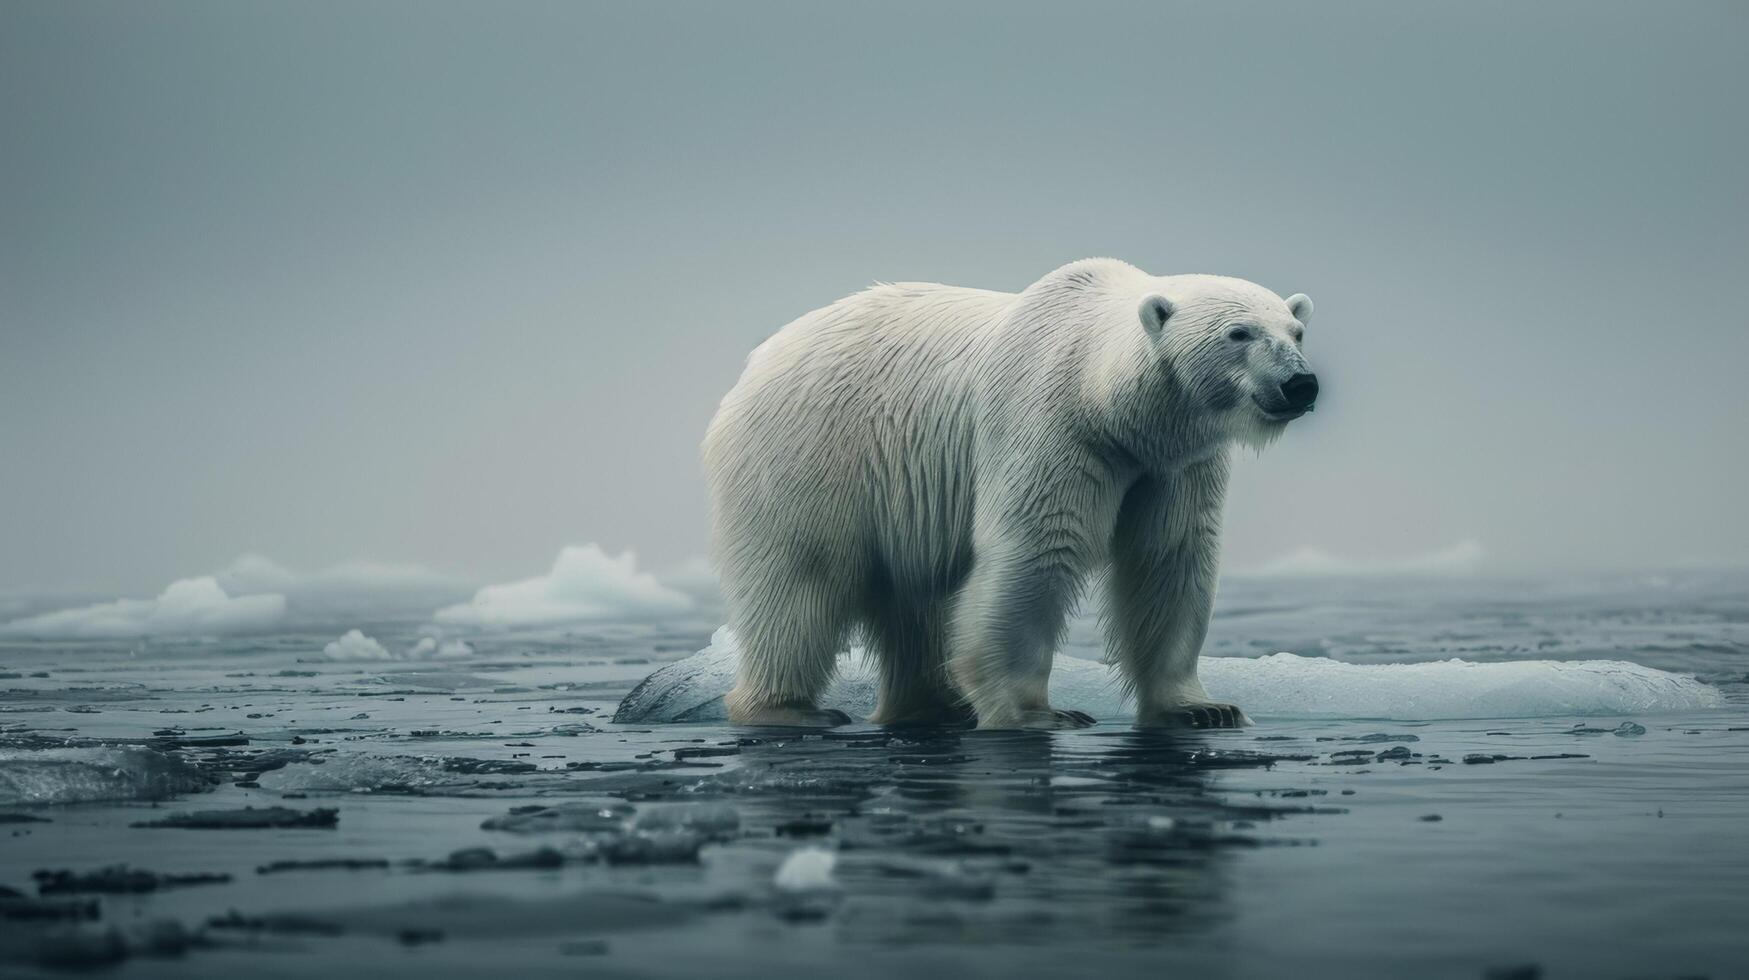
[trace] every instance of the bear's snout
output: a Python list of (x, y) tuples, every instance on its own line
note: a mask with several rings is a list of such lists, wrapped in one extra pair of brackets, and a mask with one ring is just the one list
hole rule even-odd
[(1297, 373), (1280, 385), (1280, 392), (1284, 402), (1290, 410), (1300, 412), (1311, 411), (1318, 395), (1319, 385), (1316, 376), (1311, 373)]

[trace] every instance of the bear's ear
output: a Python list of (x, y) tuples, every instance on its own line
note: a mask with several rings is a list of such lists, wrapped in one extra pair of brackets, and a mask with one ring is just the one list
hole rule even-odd
[(1171, 301), (1159, 294), (1151, 294), (1143, 298), (1139, 308), (1139, 318), (1144, 328), (1150, 336), (1158, 337), (1163, 330), (1166, 322), (1173, 313), (1175, 309)]
[(1302, 293), (1296, 293), (1286, 299), (1286, 303), (1294, 317), (1303, 324), (1308, 324), (1313, 312), (1313, 303), (1307, 295)]

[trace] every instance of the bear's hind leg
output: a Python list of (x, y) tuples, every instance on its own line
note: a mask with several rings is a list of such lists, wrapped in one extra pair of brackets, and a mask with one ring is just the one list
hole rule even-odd
[(808, 727), (829, 727), (852, 722), (842, 711), (819, 708), (818, 700), (834, 677), (837, 657), (846, 641), (849, 598), (843, 584), (778, 577), (765, 581), (744, 601), (735, 603), (733, 620), (741, 652), (736, 685), (725, 699), (729, 720), (737, 725)]
[(876, 657), (880, 676), (879, 701), (870, 722), (882, 725), (967, 725), (976, 719), (969, 706), (953, 689), (946, 668), (946, 618), (938, 601), (909, 606), (891, 602), (872, 613), (868, 627), (871, 654)]

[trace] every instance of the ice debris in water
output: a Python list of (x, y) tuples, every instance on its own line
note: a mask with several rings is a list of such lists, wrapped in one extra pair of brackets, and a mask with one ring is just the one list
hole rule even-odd
[(504, 816), (489, 818), (480, 825), (482, 829), (519, 834), (556, 833), (564, 832), (583, 833), (609, 833), (622, 831), (633, 810), (626, 804), (595, 804), (563, 803), (554, 806), (534, 805), (516, 807)]
[(601, 860), (614, 865), (696, 863), (703, 845), (732, 838), (740, 825), (739, 813), (728, 805), (711, 803), (661, 805), (638, 811), (624, 803), (589, 804), (563, 803), (551, 806), (533, 805), (516, 807), (504, 816), (486, 819), (481, 828), (519, 834), (583, 833), (581, 844), (582, 860)]
[(43, 805), (125, 800), (155, 801), (210, 788), (214, 779), (178, 757), (145, 748), (99, 747), (36, 749), (0, 749), (0, 805)]
[(521, 834), (556, 833), (591, 833), (612, 834), (630, 831), (641, 833), (691, 833), (705, 838), (718, 839), (732, 835), (740, 826), (739, 812), (726, 804), (706, 803), (657, 805), (638, 811), (626, 803), (562, 803), (554, 805), (532, 805), (516, 807), (504, 816), (489, 818), (481, 824), (482, 829)]
[(779, 867), (774, 876), (774, 884), (779, 891), (794, 894), (830, 891), (838, 888), (833, 873), (837, 860), (834, 852), (818, 847), (805, 847), (792, 852)]
[(276, 771), (264, 773), (258, 778), (263, 788), (279, 792), (370, 791), (389, 789), (406, 791), (446, 785), (465, 780), (447, 766), (441, 757), (377, 756), (366, 753), (337, 753), (318, 760), (290, 764)]
[(160, 874), (119, 864), (84, 873), (67, 870), (37, 870), (33, 875), (40, 895), (79, 894), (133, 894), (153, 892), (163, 888), (191, 885), (228, 883), (233, 879), (229, 873)]
[(334, 808), (318, 808), (307, 811), (275, 806), (259, 809), (248, 807), (232, 810), (213, 810), (174, 814), (157, 820), (135, 822), (129, 826), (137, 828), (203, 829), (224, 830), (247, 829), (331, 828), (338, 824), (338, 810)]
[(544, 847), (523, 853), (501, 856), (489, 847), (472, 847), (453, 851), (446, 859), (420, 864), (421, 869), (437, 871), (464, 872), (484, 870), (513, 870), (550, 869), (562, 866), (565, 862), (564, 855), (555, 849)]
[[(1688, 676), (1619, 661), (1523, 661), (1486, 663), (1452, 660), (1417, 663), (1359, 665), (1284, 653), (1256, 658), (1203, 658), (1199, 673), (1212, 698), (1239, 704), (1254, 718), (1305, 719), (1392, 719), (1413, 720), (1550, 717), (1678, 711), (1722, 706), (1721, 692)], [(708, 649), (654, 672), (622, 701), (613, 721), (627, 723), (722, 721), (725, 715), (721, 697), (733, 686), (738, 650), (734, 634), (726, 626), (717, 630)], [(1095, 661), (1058, 655), (1050, 679), (1051, 701), (1110, 721), (1134, 716), (1112, 669)], [(820, 703), (863, 719), (874, 710), (877, 675), (858, 647), (840, 659), (838, 675)]]

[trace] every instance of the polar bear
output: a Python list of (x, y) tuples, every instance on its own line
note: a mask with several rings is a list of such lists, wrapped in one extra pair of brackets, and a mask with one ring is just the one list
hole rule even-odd
[(756, 348), (711, 423), (702, 449), (711, 497), (715, 560), (742, 654), (727, 710), (735, 724), (829, 726), (850, 720), (816, 704), (852, 634), (860, 633), (879, 663), (878, 724), (934, 723), (974, 715), (980, 728), (1063, 728), (1091, 724), (1089, 716), (1047, 703), (1047, 679), (1067, 617), (1088, 580), (1103, 572), (1107, 643), (1144, 726), (1234, 727), (1248, 721), (1237, 707), (1210, 701), (1196, 674), (1216, 584), (1221, 516), (1233, 445), (1265, 446), (1314, 405), (1319, 385), (1300, 347), (1314, 306), (1304, 293), (1283, 298), (1246, 280), (1206, 275), (1151, 276), (1120, 260), (1088, 258), (1057, 269), (1017, 294), (924, 283), (881, 284), (798, 318)]

